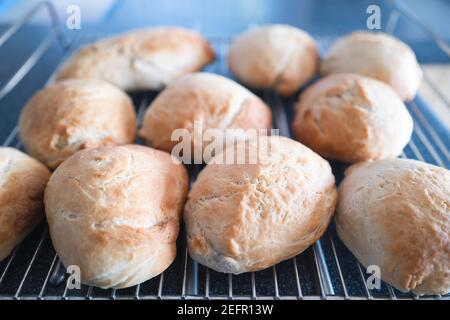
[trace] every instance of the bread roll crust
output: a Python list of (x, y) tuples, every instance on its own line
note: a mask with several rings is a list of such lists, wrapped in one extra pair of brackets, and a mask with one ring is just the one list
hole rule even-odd
[[(303, 251), (320, 237), (326, 229), (334, 211), (337, 195), (334, 178), (329, 163), (303, 145), (287, 138), (273, 136), (259, 138), (266, 140), (271, 150), (267, 158), (260, 158), (259, 164), (209, 164), (201, 171), (190, 192), (184, 211), (184, 219), (186, 226), (189, 253), (193, 259), (217, 271), (238, 274), (244, 272), (261, 270), (298, 254)], [(246, 146), (247, 151), (257, 147), (254, 141)]]
[(347, 170), (345, 178), (339, 188), (339, 199), (336, 217), (336, 227), (339, 236), (354, 255), (364, 266), (375, 265), (380, 266), (382, 279), (402, 291), (411, 291), (417, 294), (444, 294), (450, 292), (450, 170), (413, 160), (399, 159), (387, 159), (353, 165)]
[(11, 252), (29, 233), (38, 223), (44, 215), (43, 197), (45, 187), (50, 176), (48, 169), (41, 163), (18, 150), (7, 147), (0, 147), (0, 261), (7, 257)]
[(136, 116), (131, 99), (121, 90), (106, 82), (94, 80), (69, 79), (49, 86), (40, 91), (31, 98), (22, 111), (19, 121), (20, 138), (28, 153), (45, 163), (50, 168), (55, 168), (68, 157), (77, 151), (88, 148), (111, 145), (132, 143), (136, 133)]
[(87, 78), (104, 80), (112, 83), (126, 91), (160, 89), (176, 77), (186, 73), (198, 71), (214, 60), (214, 52), (208, 41), (193, 31), (181, 28), (169, 27), (158, 27), (131, 31), (117, 36), (101, 40), (83, 48), (73, 55), (57, 74), (57, 80), (72, 78)]
[(105, 288), (123, 288), (135, 285), (156, 276), (167, 268), (176, 257), (176, 244), (182, 208), (188, 188), (188, 176), (185, 168), (167, 153), (137, 145), (104, 147), (80, 151), (71, 157), (55, 170), (45, 191), (45, 206), (53, 244), (64, 266), (75, 265), (80, 266), (82, 283)]
[(422, 72), (415, 55), (411, 48), (398, 39), (390, 35), (380, 32), (357, 31), (349, 34), (337, 40), (331, 47), (328, 53), (323, 60), (321, 67), (321, 74), (326, 75), (333, 73), (355, 73), (374, 78), (386, 83), (392, 87), (403, 100), (412, 100), (419, 88), (422, 78)]
[(192, 140), (190, 145), (193, 145), (194, 127), (196, 122), (203, 127), (203, 130), (210, 129), (217, 129), (224, 130), (229, 128), (254, 129), (271, 129), (271, 111), (264, 102), (248, 90), (231, 80), (221, 76), (209, 73), (194, 73), (181, 77), (174, 81), (164, 90), (158, 96), (151, 104), (145, 114), (142, 127), (139, 134), (150, 146), (170, 152), (179, 141), (171, 141), (171, 135), (175, 129), (187, 129)]
[(315, 42), (311, 36), (302, 30), (288, 25), (276, 25), (267, 25), (251, 29), (241, 34), (231, 43), (229, 51), (229, 66), (233, 73), (243, 82), (251, 87), (263, 89), (273, 88), (279, 93), (286, 96), (291, 95), (314, 76), (317, 71), (319, 64), (319, 57), (317, 48)]
[(292, 126), (295, 137), (318, 153), (325, 157), (351, 163), (372, 159), (391, 158), (398, 156), (410, 140), (413, 129), (413, 120), (403, 103), (392, 89), (385, 84), (377, 80), (353, 74), (336, 74), (325, 77), (310, 87), (302, 94), (296, 107), (296, 115)]

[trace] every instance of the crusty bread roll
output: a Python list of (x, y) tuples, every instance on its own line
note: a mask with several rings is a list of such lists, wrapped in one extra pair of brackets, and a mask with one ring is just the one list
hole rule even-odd
[(243, 148), (241, 144), (246, 143), (244, 148), (248, 154), (260, 146), (266, 145), (268, 152), (262, 152), (256, 164), (209, 164), (201, 171), (188, 196), (188, 201), (184, 210), (184, 219), (186, 226), (189, 253), (193, 259), (217, 271), (236, 274), (263, 269), (296, 255), (303, 251), (321, 237), (327, 227), (335, 209), (337, 195), (334, 177), (328, 162), (300, 143), (284, 137), (274, 136), (259, 137), (258, 143), (253, 140), (230, 145), (235, 151)]
[(57, 74), (57, 79), (76, 78), (88, 78), (101, 79), (112, 83), (124, 90), (137, 90), (160, 89), (177, 76), (191, 72), (198, 71), (214, 60), (214, 52), (210, 44), (198, 34), (186, 29), (171, 27), (159, 27), (132, 31), (118, 36), (101, 40), (96, 43), (86, 46), (73, 55)]
[(305, 83), (313, 77), (317, 71), (319, 63), (319, 57), (317, 48), (315, 42), (311, 36), (305, 32), (292, 26), (284, 25), (267, 25), (254, 28), (239, 35), (231, 44), (229, 50), (229, 65), (232, 72), (244, 83), (252, 87), (264, 89), (272, 88), (283, 95), (291, 95)]
[(271, 129), (271, 112), (267, 105), (255, 95), (245, 88), (231, 80), (215, 74), (205, 73), (194, 73), (181, 77), (174, 81), (154, 99), (145, 114), (142, 127), (139, 134), (147, 143), (153, 147), (170, 152), (179, 141), (171, 141), (171, 136), (175, 129), (188, 129), (192, 147), (203, 148), (203, 144), (194, 144), (195, 125), (202, 127), (203, 131), (210, 129), (218, 129), (223, 130), (231, 128), (252, 129)]
[(43, 197), (45, 187), (50, 176), (48, 169), (41, 163), (18, 150), (7, 147), (0, 147), (0, 262), (8, 256), (15, 246), (19, 244), (37, 224), (41, 220), (44, 215)]
[(132, 101), (122, 90), (106, 82), (95, 80), (70, 79), (46, 87), (31, 98), (22, 111), (19, 122), (20, 138), (28, 153), (45, 163), (49, 168), (55, 168), (68, 157), (77, 151), (86, 148), (110, 145), (132, 143), (135, 137), (136, 127), (136, 117)]
[(409, 141), (413, 130), (413, 121), (404, 104), (395, 92), (387, 85), (377, 80), (353, 74), (338, 74), (325, 77), (310, 87), (301, 95), (297, 108), (293, 128), (294, 135), (303, 143), (325, 157), (352, 163), (372, 159), (390, 158), (398, 156)]
[(345, 36), (337, 40), (331, 47), (328, 53), (325, 57), (321, 65), (321, 73), (325, 75), (333, 73), (355, 73), (374, 78), (389, 84), (395, 90), (402, 100), (412, 100), (419, 88), (422, 78), (422, 72), (414, 53), (407, 45), (396, 38), (381, 32), (358, 31)]
[(45, 192), (45, 206), (52, 242), (64, 266), (77, 265), (81, 272), (81, 282), (103, 288), (123, 288), (135, 285), (156, 276), (167, 268), (176, 257), (176, 243), (183, 204), (188, 190), (188, 178), (186, 170), (177, 160), (166, 153), (142, 146), (134, 145), (125, 145), (90, 149), (78, 152), (58, 167), (51, 177)]
[(372, 265), (379, 266), (382, 279), (402, 291), (411, 291), (418, 294), (442, 294), (450, 292), (450, 170), (413, 160), (399, 159), (387, 159), (353, 165), (346, 172), (346, 176), (339, 188), (339, 200), (336, 218), (336, 227), (339, 236), (350, 250), (365, 267)]

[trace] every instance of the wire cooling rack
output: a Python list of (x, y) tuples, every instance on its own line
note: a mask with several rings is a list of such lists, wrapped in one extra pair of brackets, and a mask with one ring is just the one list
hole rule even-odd
[[(67, 275), (54, 250), (48, 232), (47, 224), (44, 220), (22, 244), (18, 246), (8, 258), (0, 263), (0, 300), (23, 299), (227, 299), (407, 299), (450, 299), (449, 295), (420, 297), (410, 293), (403, 293), (383, 282), (380, 289), (369, 289), (366, 284), (368, 274), (337, 237), (333, 222), (318, 242), (299, 255), (265, 270), (237, 275), (218, 273), (194, 262), (188, 255), (183, 227), (177, 243), (178, 254), (173, 264), (159, 276), (131, 288), (116, 290), (106, 290), (84, 285), (79, 289), (69, 289), (66, 283)], [(407, 105), (414, 120), (414, 131), (412, 139), (403, 152), (402, 157), (416, 159), (444, 167), (450, 168), (449, 141), (449, 131), (441, 125), (421, 98), (417, 97)], [(0, 107), (5, 97), (12, 92), (55, 42), (59, 43), (64, 52), (63, 61), (78, 47), (97, 38), (97, 36), (80, 37), (69, 43), (62, 36), (54, 9), (50, 3), (42, 2), (0, 36), (0, 48), (24, 26), (32, 15), (41, 10), (48, 12), (52, 26), (49, 33), (0, 89)], [(274, 117), (274, 127), (280, 129), (280, 135), (290, 136), (290, 124), (293, 114), (293, 106), (296, 101), (295, 97), (283, 98), (271, 91), (258, 91), (257, 94), (271, 106)], [(397, 6), (392, 10), (385, 32), (394, 33), (397, 22), (402, 18), (422, 27), (445, 53), (450, 56), (449, 46), (431, 31), (407, 7)], [(227, 66), (226, 53), (231, 39), (226, 37), (211, 37), (210, 40), (217, 52), (217, 61), (206, 70), (231, 77)], [(157, 93), (152, 91), (131, 95), (137, 108), (139, 126), (147, 107)], [(17, 124), (3, 142), (4, 146), (22, 147), (17, 137), (18, 129)], [(346, 165), (332, 161), (333, 171), (339, 183)], [(334, 38), (317, 38), (323, 52)], [(434, 85), (426, 78), (430, 86), (449, 108), (449, 103)], [(189, 169), (192, 182), (201, 168), (192, 165)], [(51, 76), (47, 83), (53, 81)], [(6, 112), (3, 107), (0, 112)]]

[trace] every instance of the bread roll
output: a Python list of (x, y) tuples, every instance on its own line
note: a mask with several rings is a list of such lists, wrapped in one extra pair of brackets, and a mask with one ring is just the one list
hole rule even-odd
[[(267, 136), (258, 138), (266, 144), (269, 152), (263, 152), (255, 164), (209, 164), (201, 171), (188, 196), (188, 201), (184, 210), (184, 219), (186, 226), (189, 253), (193, 259), (217, 271), (236, 274), (263, 269), (296, 255), (303, 251), (321, 237), (327, 227), (335, 209), (337, 195), (334, 177), (328, 162), (303, 145), (287, 138), (275, 136)], [(254, 139), (249, 142), (240, 142), (229, 147), (239, 150), (244, 143), (246, 152), (253, 152), (259, 147)]]
[(388, 159), (354, 165), (347, 170), (345, 178), (339, 188), (339, 200), (336, 218), (336, 227), (339, 236), (354, 255), (365, 267), (372, 265), (379, 266), (382, 279), (402, 291), (411, 291), (417, 294), (444, 294), (450, 291), (450, 171), (414, 160), (398, 159)]
[(139, 134), (150, 146), (170, 152), (179, 141), (171, 141), (171, 136), (175, 129), (185, 129), (189, 132), (192, 148), (203, 148), (203, 143), (194, 146), (195, 125), (202, 127), (203, 131), (210, 129), (218, 129), (223, 130), (232, 128), (253, 129), (271, 129), (271, 112), (267, 105), (253, 93), (231, 80), (218, 75), (207, 73), (195, 73), (181, 77), (173, 82), (156, 97), (145, 114), (142, 127)]
[(0, 261), (7, 257), (11, 252), (28, 234), (38, 223), (44, 215), (43, 198), (44, 190), (50, 175), (48, 169), (41, 163), (18, 150), (7, 147), (0, 147)]
[(398, 156), (409, 141), (413, 130), (413, 121), (404, 104), (395, 92), (387, 85), (377, 80), (352, 74), (338, 74), (325, 77), (310, 87), (301, 95), (297, 108), (293, 128), (294, 135), (303, 143), (325, 157), (352, 163), (372, 159), (390, 158)]
[(210, 44), (198, 34), (186, 29), (171, 27), (161, 27), (130, 31), (121, 35), (102, 40), (83, 48), (73, 55), (69, 61), (64, 65), (57, 75), (58, 80), (69, 78), (88, 78), (105, 80), (125, 90), (140, 90), (159, 89), (176, 77), (191, 72), (198, 71), (214, 60), (214, 52)]
[(286, 25), (267, 25), (255, 28), (241, 34), (231, 43), (229, 51), (229, 64), (230, 68), (237, 78), (251, 87), (265, 89), (271, 88), (283, 95), (291, 95), (316, 74), (318, 68), (319, 60), (318, 51), (315, 42), (311, 36), (305, 32), (297, 28)]
[(331, 47), (324, 59), (321, 66), (321, 73), (325, 75), (333, 73), (355, 73), (374, 78), (389, 84), (403, 100), (412, 100), (419, 88), (422, 78), (422, 72), (414, 53), (407, 45), (396, 38), (381, 32), (358, 31), (349, 34), (337, 40)]
[(166, 269), (176, 257), (176, 243), (183, 204), (188, 190), (188, 178), (186, 170), (177, 160), (166, 153), (138, 145), (119, 146), (94, 148), (78, 152), (57, 168), (51, 177), (45, 192), (45, 206), (52, 242), (64, 266), (77, 265), (81, 271), (81, 279), (83, 283), (103, 288), (123, 288), (132, 286), (152, 278)]
[(70, 79), (49, 86), (40, 91), (30, 99), (22, 111), (19, 122), (20, 138), (28, 153), (45, 163), (49, 168), (55, 168), (63, 161), (78, 150), (93, 147), (130, 143), (134, 141), (136, 129), (136, 117), (132, 101), (124, 92), (110, 84), (99, 80), (90, 80)]

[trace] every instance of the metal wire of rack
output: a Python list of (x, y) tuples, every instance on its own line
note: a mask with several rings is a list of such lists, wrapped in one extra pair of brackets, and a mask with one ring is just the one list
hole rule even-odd
[[(403, 293), (385, 283), (380, 290), (369, 289), (366, 283), (367, 274), (364, 269), (339, 240), (332, 224), (317, 244), (295, 257), (262, 271), (236, 275), (218, 273), (194, 262), (189, 256), (185, 244), (185, 237), (182, 230), (178, 242), (178, 254), (174, 263), (162, 274), (146, 282), (131, 288), (116, 290), (104, 290), (84, 285), (79, 289), (69, 289), (65, 280), (67, 275), (52, 246), (46, 223), (44, 220), (22, 244), (18, 246), (8, 258), (0, 263), (0, 300), (39, 299), (59, 300), (64, 299), (291, 299), (298, 300), (321, 299), (374, 299), (450, 299), (450, 295), (421, 297), (408, 293)], [(0, 36), (0, 48), (39, 10), (48, 10), (52, 28), (48, 35), (31, 54), (0, 90), (0, 103), (18, 84), (40, 60), (53, 42), (59, 43), (64, 50), (62, 61), (77, 47), (95, 38), (79, 38), (69, 43), (61, 35), (58, 20), (51, 3), (42, 2)], [(401, 156), (432, 163), (446, 168), (450, 168), (450, 156), (445, 139), (441, 138), (423, 110), (425, 103), (418, 98), (407, 105), (415, 121), (413, 137)], [(274, 127), (280, 129), (280, 134), (289, 136), (294, 98), (283, 98), (270, 91), (256, 92), (271, 106), (274, 117)], [(403, 17), (422, 27), (445, 53), (450, 56), (449, 46), (423, 24), (409, 9), (400, 4), (392, 10), (385, 32), (394, 33), (398, 20)], [(230, 38), (214, 37), (210, 39), (217, 51), (217, 61), (206, 70), (231, 77), (226, 62), (226, 53)], [(138, 126), (141, 122), (145, 110), (157, 92), (133, 94), (138, 116)], [(21, 149), (17, 124), (2, 144)], [(337, 162), (332, 162), (333, 170), (339, 182), (346, 165)], [(430, 81), (430, 86), (450, 109), (450, 104)], [(192, 182), (201, 169), (197, 166), (189, 168)], [(324, 51), (332, 39), (328, 38), (318, 38)], [(53, 81), (52, 75), (46, 84)]]

